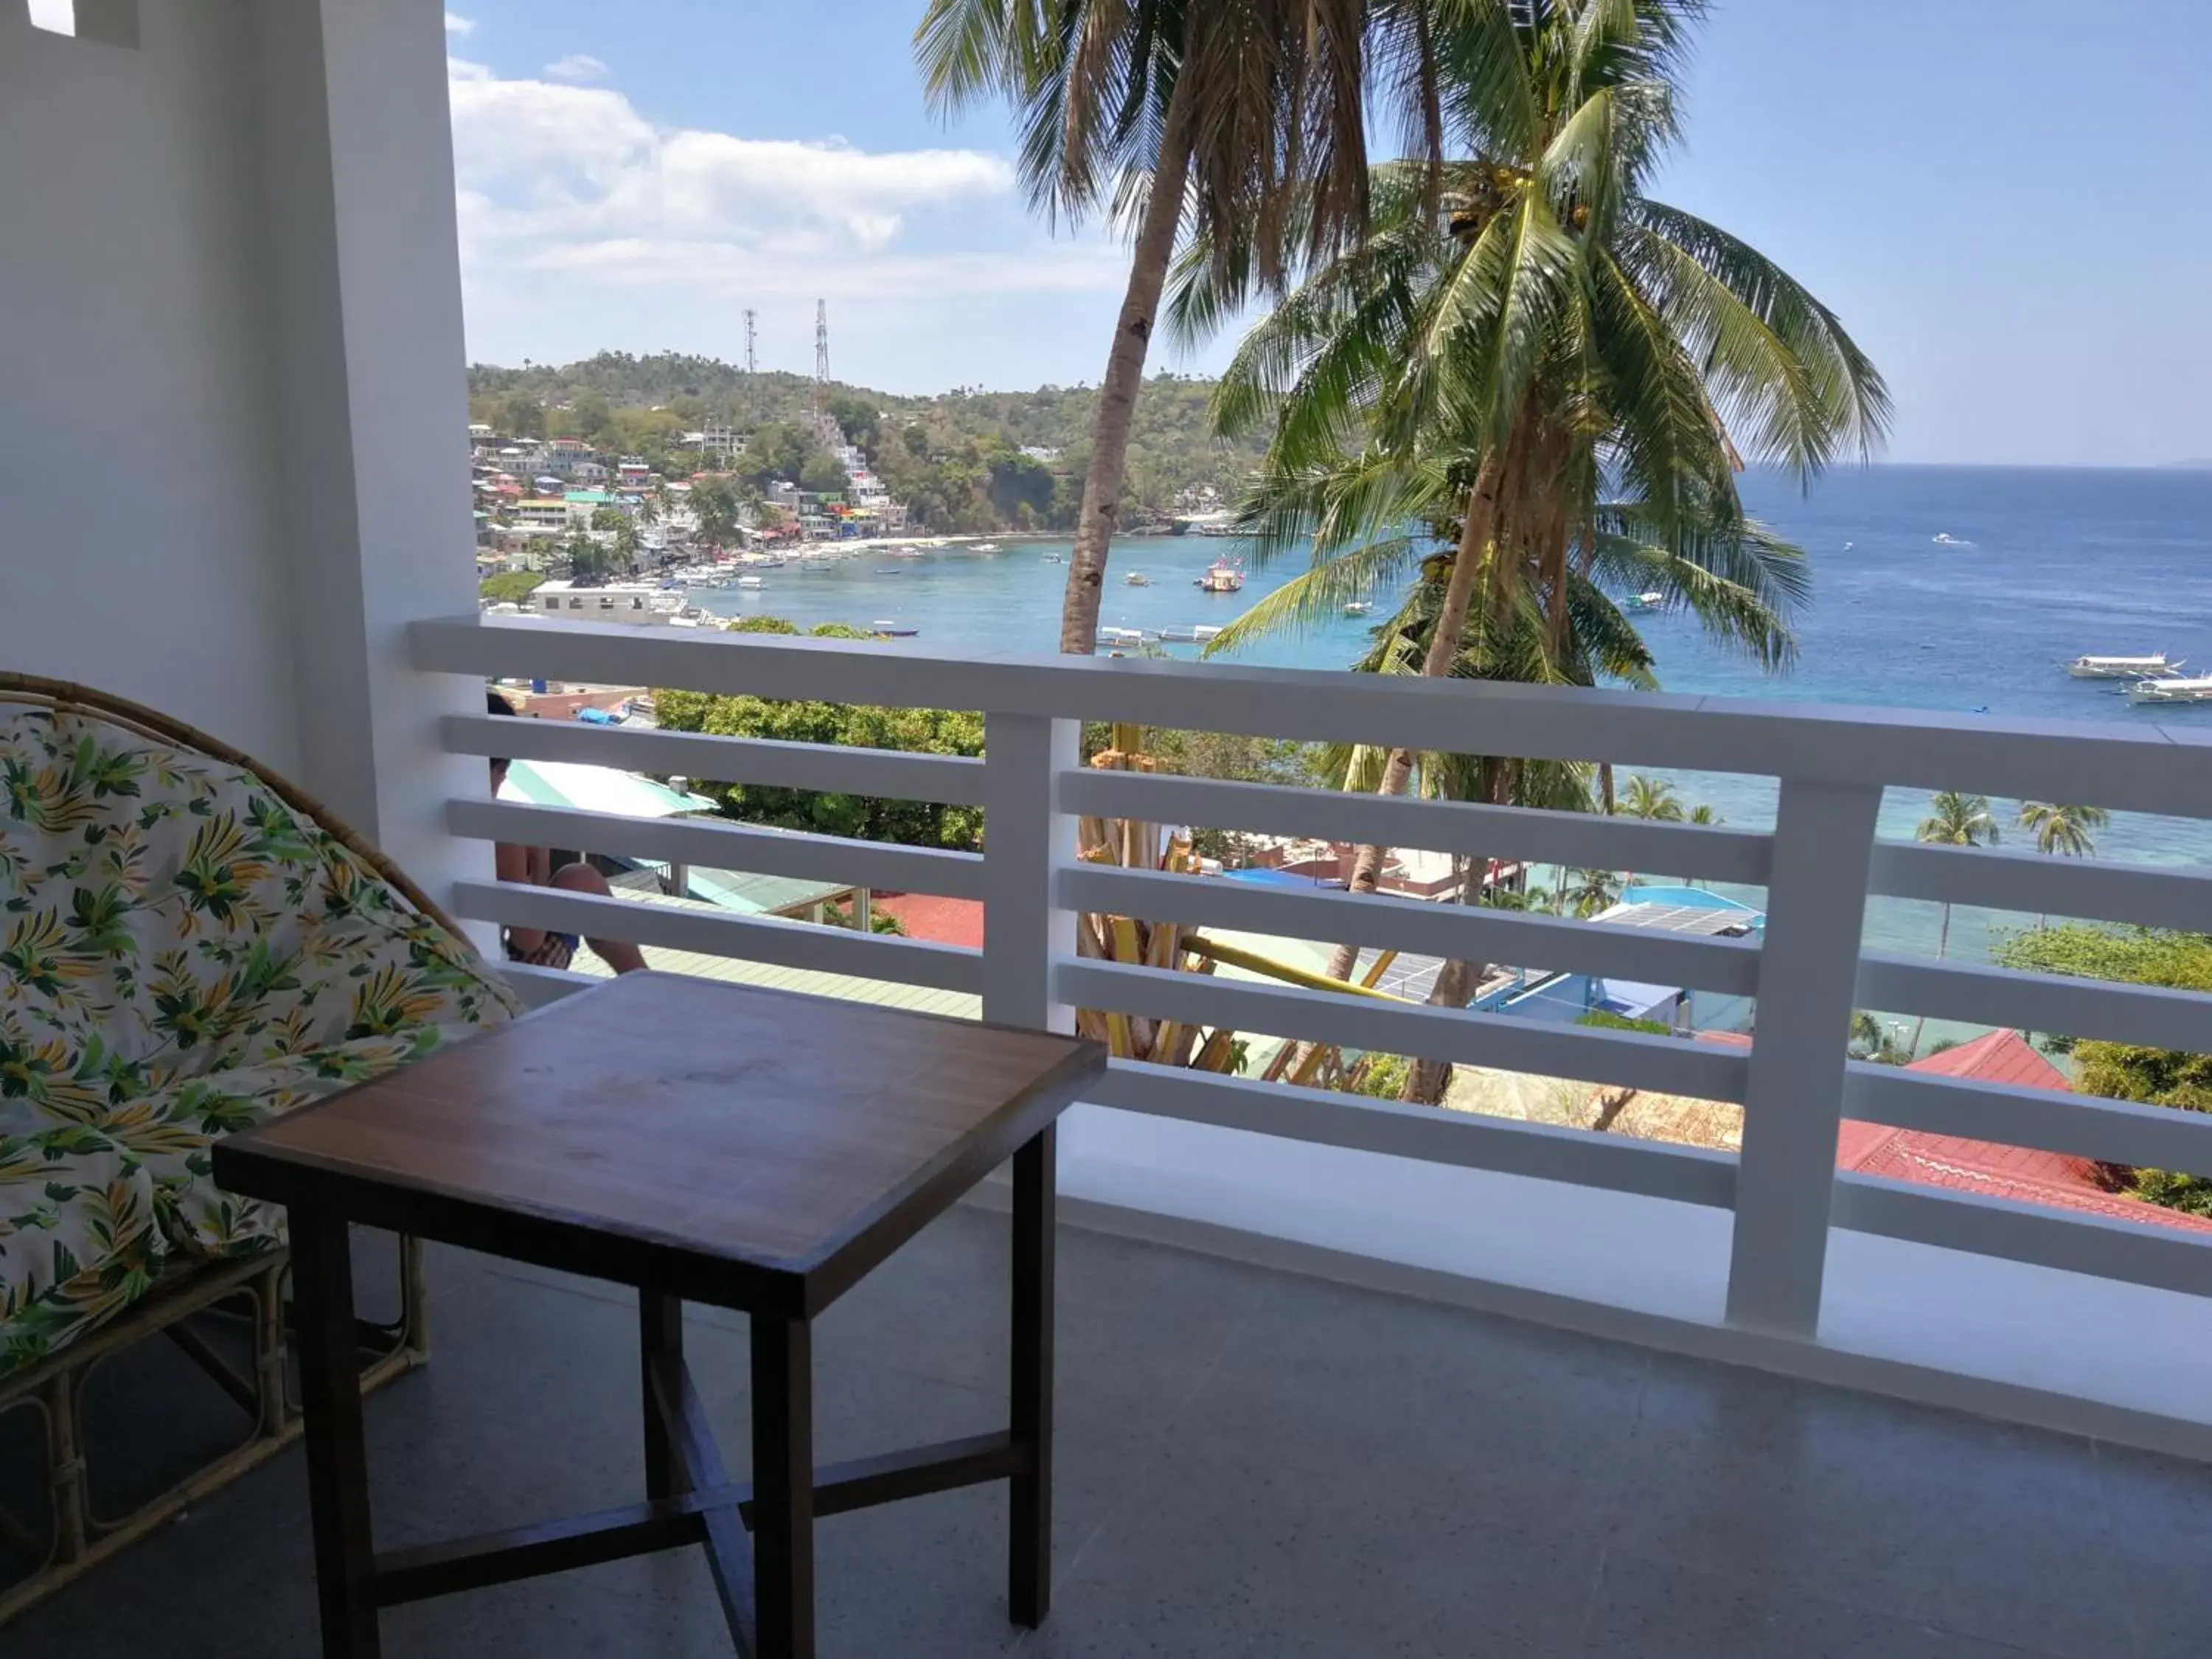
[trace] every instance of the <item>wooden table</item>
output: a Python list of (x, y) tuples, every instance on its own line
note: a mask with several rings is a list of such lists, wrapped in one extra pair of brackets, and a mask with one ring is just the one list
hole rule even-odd
[[(1103, 1048), (1073, 1038), (666, 975), (637, 973), (216, 1146), (214, 1172), (224, 1188), (288, 1206), (323, 1646), (327, 1659), (374, 1659), (382, 1607), (669, 1548), (703, 1545), (738, 1649), (769, 1659), (803, 1659), (814, 1652), (813, 1517), (1003, 1478), (1011, 1483), (1010, 1614), (1031, 1627), (1046, 1616), (1049, 1587), (1055, 1118), (1104, 1067)], [(635, 1286), (640, 1295), (647, 1501), (619, 1510), (389, 1553), (373, 1548), (355, 1342), (348, 1227), (358, 1223)], [(1009, 1157), (1014, 1176), (1011, 1422), (1006, 1431), (819, 1468), (811, 1455), (811, 1320)], [(683, 1359), (681, 1303), (690, 1298), (750, 1315), (753, 1482), (729, 1480)]]

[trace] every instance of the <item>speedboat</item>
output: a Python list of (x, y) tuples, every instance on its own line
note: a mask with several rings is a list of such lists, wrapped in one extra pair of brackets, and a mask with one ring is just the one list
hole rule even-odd
[(891, 619), (877, 619), (870, 623), (871, 631), (878, 635), (890, 637), (913, 637), (918, 635), (919, 629), (902, 626)]
[(1372, 601), (1362, 599), (1356, 599), (1346, 601), (1342, 610), (1346, 616), (1364, 616), (1372, 611)]
[(2131, 703), (2191, 703), (2212, 702), (2212, 676), (2143, 679), (2130, 686), (2127, 695)]
[(2182, 659), (2168, 658), (2164, 653), (2136, 656), (2111, 656), (2083, 655), (2065, 665), (2066, 672), (2074, 678), (2086, 678), (2160, 679), (2177, 677), (2184, 665)]
[(994, 542), (983, 542), (974, 544), (973, 550), (978, 553), (994, 553), (1000, 550), (1000, 544)]
[(1656, 590), (1650, 590), (1631, 596), (1626, 600), (1626, 608), (1632, 611), (1648, 611), (1658, 609), (1664, 602), (1664, 593)]
[(1120, 645), (1142, 644), (1145, 637), (1143, 630), (1137, 629), (1101, 626), (1097, 630), (1098, 638), (1104, 642)]
[(757, 574), (748, 574), (738, 576), (736, 580), (736, 586), (741, 589), (762, 589), (764, 586), (764, 579)]
[(1947, 532), (1937, 532), (1932, 538), (1933, 543), (1937, 545), (1948, 547), (1971, 549), (1978, 545), (1972, 541), (1954, 537)]
[(1147, 586), (1151, 585), (1151, 578), (1141, 571), (1132, 571), (1124, 578), (1126, 585), (1133, 586)]

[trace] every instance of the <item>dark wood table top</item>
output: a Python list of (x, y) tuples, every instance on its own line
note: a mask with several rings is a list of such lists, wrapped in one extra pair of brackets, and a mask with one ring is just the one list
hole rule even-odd
[(732, 1305), (795, 1314), (817, 1312), (1061, 1113), (1105, 1066), (1103, 1048), (1074, 1038), (657, 973), (624, 975), (216, 1146), (214, 1173), (226, 1188), (465, 1246)]

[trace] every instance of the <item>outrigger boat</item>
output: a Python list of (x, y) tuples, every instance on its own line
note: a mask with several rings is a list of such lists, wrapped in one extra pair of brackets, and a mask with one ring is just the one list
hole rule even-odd
[(2184, 662), (2161, 653), (2149, 655), (2130, 656), (2083, 655), (2065, 665), (2066, 672), (2074, 678), (2085, 678), (2164, 679), (2179, 675)]

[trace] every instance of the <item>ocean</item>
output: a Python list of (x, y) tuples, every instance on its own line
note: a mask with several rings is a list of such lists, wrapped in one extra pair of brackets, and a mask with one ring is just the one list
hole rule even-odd
[[(1838, 471), (1803, 492), (1781, 475), (1753, 471), (1743, 482), (1749, 508), (1808, 552), (1814, 598), (1796, 620), (1800, 659), (1790, 673), (1774, 677), (1717, 647), (1689, 617), (1641, 617), (1664, 690), (1706, 695), (1911, 708), (1952, 713), (2144, 722), (2116, 683), (2073, 680), (2059, 666), (2076, 655), (2166, 653), (2212, 671), (2212, 471), (1884, 466)], [(1007, 540), (995, 555), (952, 548), (902, 561), (863, 556), (769, 571), (764, 588), (701, 596), (715, 611), (915, 628), (919, 648), (957, 655), (1024, 654), (1054, 650), (1062, 586), (1068, 543)], [(1242, 595), (1206, 595), (1193, 583), (1213, 558), (1244, 550), (1229, 539), (1145, 537), (1115, 544), (1101, 623), (1150, 632), (1226, 621), (1297, 572), (1293, 562), (1254, 570)], [(2100, 856), (2172, 864), (2212, 860), (2212, 823), (2122, 815), (2097, 836)], [(1270, 640), (1237, 660), (1311, 668), (1345, 667), (1362, 652), (1367, 622), (1342, 617), (1302, 637)], [(1686, 800), (1709, 803), (1732, 825), (1771, 826), (1775, 791), (1768, 780), (1699, 774), (1674, 778)], [(1935, 905), (1882, 900), (1869, 910), (1869, 946), (1933, 954), (1940, 916)], [(2022, 918), (1959, 910), (1950, 953), (1984, 958), (1994, 931), (2024, 924)], [(1882, 834), (1906, 839), (1926, 808), (1924, 794), (1893, 789), (1884, 806)], [(2160, 708), (2161, 722), (2212, 723), (2212, 706)], [(2018, 803), (1997, 800), (1991, 808), (2009, 833)], [(1151, 586), (1127, 586), (1130, 572), (1145, 572)], [(1393, 596), (1376, 593), (1378, 615)]]

